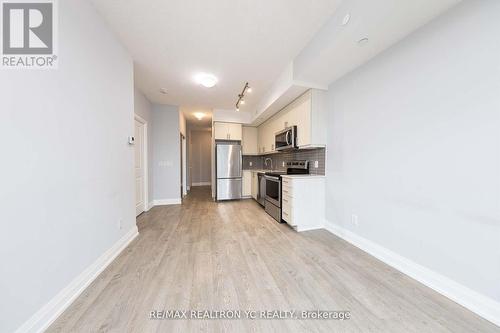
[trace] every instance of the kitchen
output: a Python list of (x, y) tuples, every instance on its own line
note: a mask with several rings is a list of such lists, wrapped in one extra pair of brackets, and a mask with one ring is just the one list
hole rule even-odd
[(324, 91), (313, 89), (309, 89), (294, 99), (290, 97), (290, 103), (265, 120), (261, 118), (250, 124), (217, 121), (213, 122), (213, 156), (215, 168), (213, 173), (212, 190), (213, 198), (218, 201), (247, 199), (252, 198), (277, 222), (286, 223), (297, 231), (318, 229), (323, 227), (325, 204), (326, 130), (323, 120), (325, 115)]

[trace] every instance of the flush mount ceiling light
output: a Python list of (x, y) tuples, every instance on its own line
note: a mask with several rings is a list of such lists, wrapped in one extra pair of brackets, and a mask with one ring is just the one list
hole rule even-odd
[(200, 122), (205, 116), (205, 114), (201, 112), (198, 112), (194, 113), (195, 118), (197, 118)]
[(200, 73), (195, 76), (195, 81), (199, 84), (205, 86), (203, 87), (211, 88), (215, 86), (217, 84), (218, 80), (214, 75), (207, 73)]
[(160, 88), (160, 93), (163, 94), (167, 94), (167, 89), (165, 88)]
[(250, 86), (248, 82), (246, 82), (244, 87), (242, 91), (238, 96), (238, 99), (236, 103), (236, 111), (239, 111), (240, 109), (240, 105), (244, 105), (245, 103), (244, 97), (246, 92), (250, 92), (252, 91)]
[(342, 25), (344, 26), (348, 24), (350, 20), (351, 16), (350, 13), (347, 13), (344, 17), (342, 21)]

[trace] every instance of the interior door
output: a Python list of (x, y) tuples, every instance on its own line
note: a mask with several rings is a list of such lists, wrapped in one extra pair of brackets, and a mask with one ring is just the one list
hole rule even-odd
[(136, 217), (144, 211), (144, 186), (145, 188), (144, 179), (144, 144), (145, 140), (144, 135), (144, 124), (143, 124), (137, 120), (135, 120), (135, 172), (135, 188), (136, 208)]

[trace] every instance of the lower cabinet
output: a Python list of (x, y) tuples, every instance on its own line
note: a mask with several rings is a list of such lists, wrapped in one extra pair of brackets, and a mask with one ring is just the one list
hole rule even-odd
[(282, 219), (298, 231), (303, 231), (322, 228), (324, 224), (325, 198), (325, 178), (317, 176), (304, 176), (300, 177), (294, 176), (282, 176)]
[(251, 172), (251, 180), (252, 178), (251, 187), (251, 194), (253, 199), (257, 200), (258, 198), (259, 185), (258, 178), (258, 173), (256, 172)]
[(244, 170), (243, 173), (243, 177), (242, 196), (245, 197), (251, 197), (252, 193), (252, 172), (248, 170)]

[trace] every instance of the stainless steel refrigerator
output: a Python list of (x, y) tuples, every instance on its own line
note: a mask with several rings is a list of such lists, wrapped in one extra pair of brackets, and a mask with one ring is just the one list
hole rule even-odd
[(216, 192), (217, 190), (216, 200), (226, 200), (241, 199), (242, 195), (242, 154), (241, 145), (237, 144), (216, 144), (216, 171), (217, 185)]

